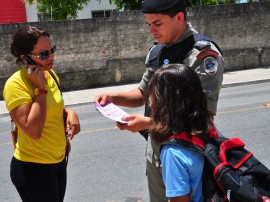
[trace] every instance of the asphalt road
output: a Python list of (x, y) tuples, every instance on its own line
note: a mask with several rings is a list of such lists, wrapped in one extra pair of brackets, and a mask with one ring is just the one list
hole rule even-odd
[[(114, 122), (104, 117), (95, 110), (92, 103), (87, 105), (70, 106), (78, 112), (80, 118), (82, 130), (80, 134), (72, 141), (72, 148), (68, 168), (68, 182), (65, 202), (136, 202), (140, 200), (147, 202), (148, 198), (147, 182), (145, 174), (145, 157), (146, 141), (137, 133), (133, 133), (126, 131), (121, 131), (116, 128)], [(216, 125), (223, 135), (230, 137), (240, 137), (246, 144), (246, 148), (254, 153), (255, 156), (270, 169), (270, 160), (269, 156), (270, 150), (270, 136), (269, 132), (270, 128), (269, 120), (270, 114), (270, 87), (269, 83), (261, 83), (234, 87), (222, 88), (218, 108), (219, 112), (215, 118)], [(0, 131), (0, 201), (16, 202), (20, 200), (19, 196), (11, 182), (9, 176), (9, 166), (13, 151), (10, 134), (10, 120), (8, 116), (1, 116), (0, 119), (1, 126)], [(143, 113), (143, 108), (135, 109), (122, 108), (129, 113)]]

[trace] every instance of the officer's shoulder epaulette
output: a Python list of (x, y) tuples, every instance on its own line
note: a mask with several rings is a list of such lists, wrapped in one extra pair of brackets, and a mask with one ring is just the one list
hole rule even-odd
[(207, 49), (211, 47), (211, 45), (210, 41), (204, 40), (200, 40), (198, 41), (194, 44), (194, 47), (199, 50), (202, 50)]
[(149, 49), (149, 51), (158, 44), (158, 42), (154, 42), (154, 43)]
[(219, 54), (219, 53), (211, 48), (211, 42), (206, 40), (200, 40), (195, 43), (194, 47), (199, 50), (199, 52), (197, 56), (196, 56), (198, 60), (202, 60), (207, 57), (217, 58)]

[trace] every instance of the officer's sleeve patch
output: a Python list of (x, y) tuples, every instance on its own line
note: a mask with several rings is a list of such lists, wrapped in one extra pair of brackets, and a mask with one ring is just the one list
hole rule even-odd
[(209, 74), (207, 75), (212, 75), (216, 74), (218, 65), (218, 61), (215, 58), (211, 57), (206, 57), (203, 62), (203, 65), (205, 73)]
[(209, 57), (217, 58), (219, 54), (219, 53), (211, 49), (206, 49), (202, 51), (197, 55), (197, 60), (198, 60), (202, 61), (204, 58)]

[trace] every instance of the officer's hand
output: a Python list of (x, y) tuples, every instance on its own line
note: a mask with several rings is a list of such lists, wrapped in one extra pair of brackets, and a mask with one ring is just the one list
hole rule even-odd
[(142, 115), (136, 114), (132, 115), (131, 115), (123, 117), (122, 118), (123, 121), (125, 121), (129, 122), (125, 124), (117, 122), (117, 127), (121, 130), (128, 130), (132, 132), (136, 132), (144, 130), (149, 128), (150, 120), (150, 118)]
[(99, 105), (104, 106), (107, 102), (111, 102), (111, 103), (113, 102), (112, 97), (110, 94), (98, 94), (100, 95), (96, 95), (95, 100), (94, 99), (95, 104), (101, 104)]

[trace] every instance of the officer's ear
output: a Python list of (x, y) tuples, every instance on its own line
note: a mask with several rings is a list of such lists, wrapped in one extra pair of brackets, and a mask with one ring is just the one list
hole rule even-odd
[(178, 24), (183, 23), (184, 19), (184, 13), (182, 12), (178, 12), (176, 15), (177, 20)]

